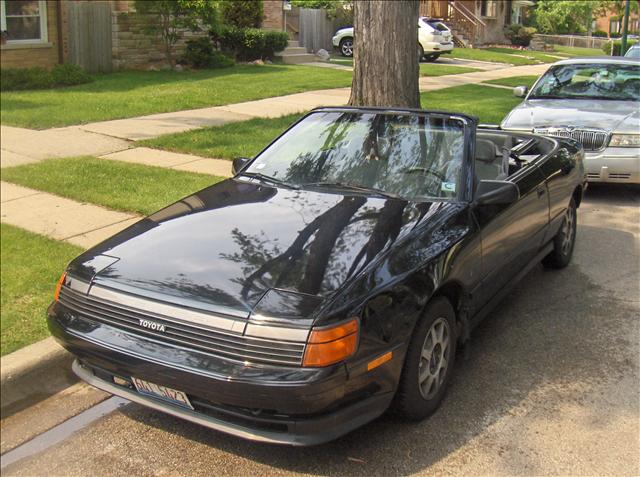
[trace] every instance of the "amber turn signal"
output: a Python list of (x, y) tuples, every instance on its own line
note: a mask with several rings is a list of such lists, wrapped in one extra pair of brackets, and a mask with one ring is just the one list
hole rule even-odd
[(354, 354), (357, 348), (358, 340), (358, 329), (359, 327), (357, 319), (353, 319), (334, 326), (312, 330), (308, 340), (303, 361), (303, 366), (308, 367), (324, 367), (341, 361)]
[(59, 296), (61, 288), (64, 283), (66, 276), (66, 272), (64, 272), (60, 277), (57, 283), (54, 294), (54, 299), (55, 301), (59, 301)]

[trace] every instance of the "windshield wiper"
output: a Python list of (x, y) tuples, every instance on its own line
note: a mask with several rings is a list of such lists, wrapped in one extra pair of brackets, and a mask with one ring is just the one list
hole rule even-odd
[(260, 180), (264, 182), (269, 182), (273, 184), (293, 189), (298, 190), (300, 187), (277, 178), (260, 173), (252, 172), (241, 172), (239, 176), (243, 176)]
[(357, 185), (339, 182), (322, 181), (320, 182), (316, 182), (303, 184), (303, 186), (308, 187), (331, 187), (354, 191), (359, 192), (371, 193), (382, 196), (395, 199), (405, 200), (402, 196), (389, 192), (376, 188)]

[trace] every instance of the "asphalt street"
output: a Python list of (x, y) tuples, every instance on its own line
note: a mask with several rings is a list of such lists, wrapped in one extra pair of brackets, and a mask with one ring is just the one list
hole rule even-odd
[[(444, 403), (435, 415), (420, 423), (406, 423), (388, 415), (332, 443), (312, 448), (293, 448), (253, 443), (209, 430), (130, 403), (93, 421), (45, 450), (27, 456), (2, 469), (3, 476), (140, 476), (359, 475), (640, 475), (640, 188), (617, 186), (591, 186), (579, 211), (579, 228), (574, 260), (568, 268), (553, 272), (537, 266), (474, 332), (468, 360), (459, 359), (454, 380)], [(65, 407), (65, 398), (59, 396), (57, 406)]]

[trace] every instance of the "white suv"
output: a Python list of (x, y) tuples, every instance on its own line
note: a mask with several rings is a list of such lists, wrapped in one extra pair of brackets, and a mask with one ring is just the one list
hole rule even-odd
[[(437, 60), (441, 54), (450, 53), (454, 47), (451, 30), (440, 20), (426, 17), (418, 18), (418, 34), (419, 58), (431, 62)], [(332, 39), (333, 46), (338, 49), (343, 56), (349, 57), (353, 56), (353, 51), (354, 31), (353, 27), (339, 29)]]

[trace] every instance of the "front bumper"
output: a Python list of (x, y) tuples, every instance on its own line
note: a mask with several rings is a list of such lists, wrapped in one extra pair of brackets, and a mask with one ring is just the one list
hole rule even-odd
[(607, 147), (603, 151), (595, 152), (586, 152), (584, 162), (588, 182), (595, 182), (628, 183), (640, 184), (640, 149), (633, 148)]
[[(49, 307), (48, 326), (54, 338), (77, 358), (74, 370), (79, 377), (95, 387), (144, 405), (229, 434), (258, 441), (294, 445), (314, 445), (334, 439), (380, 416), (391, 403), (394, 388), (383, 366), (359, 380), (350, 375), (343, 364), (325, 368), (306, 368), (250, 364), (216, 357), (190, 349), (180, 348), (87, 319), (71, 312), (57, 302)], [(194, 411), (138, 393), (130, 383), (131, 376), (185, 392), (194, 406)]]
[(339, 36), (335, 36), (333, 37), (332, 38), (332, 44), (336, 49), (339, 45), (339, 41), (340, 43), (341, 37)]

